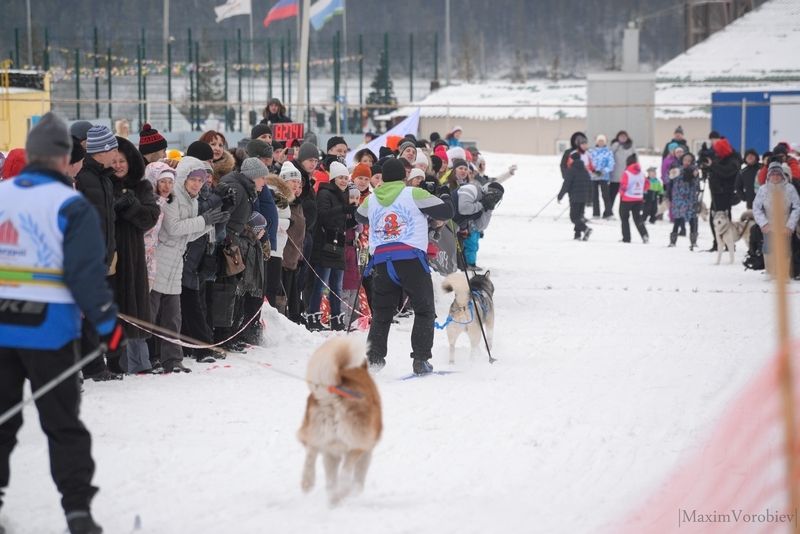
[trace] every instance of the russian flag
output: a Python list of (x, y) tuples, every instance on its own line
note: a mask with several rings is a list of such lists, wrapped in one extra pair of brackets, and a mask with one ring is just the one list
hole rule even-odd
[(266, 28), (274, 21), (280, 20), (293, 17), (299, 15), (299, 4), (298, 0), (281, 0), (271, 8), (263, 22), (263, 26)]

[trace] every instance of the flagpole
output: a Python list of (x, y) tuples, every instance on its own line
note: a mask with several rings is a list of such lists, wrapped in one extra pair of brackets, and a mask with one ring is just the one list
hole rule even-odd
[(342, 6), (343, 36), (343, 46), (344, 68), (344, 94), (345, 102), (347, 102), (348, 61), (347, 46), (347, 19), (346, 0), (342, 0)]
[[(297, 104), (298, 112), (302, 114), (306, 106), (306, 99), (307, 67), (308, 63), (310, 31), (309, 22), (310, 0), (302, 0), (302, 10), (301, 15), (302, 19), (300, 27), (301, 44), (300, 49), (299, 81), (297, 91)], [(297, 121), (301, 123), (306, 121)], [(308, 95), (309, 100), (311, 95)]]
[(251, 1), (249, 17), (249, 34), (250, 38), (249, 55), (249, 60), (250, 66), (248, 70), (249, 76), (249, 94), (250, 108), (253, 109), (254, 91), (253, 66), (254, 64), (254, 30), (253, 26), (252, 3)]

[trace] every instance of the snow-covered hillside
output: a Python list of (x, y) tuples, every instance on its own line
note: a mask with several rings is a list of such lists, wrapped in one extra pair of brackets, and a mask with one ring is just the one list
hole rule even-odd
[[(311, 334), (271, 313), (266, 314), (267, 345), (217, 364), (189, 364), (195, 371), (190, 375), (129, 377), (120, 383), (86, 383), (81, 414), (92, 432), (99, 493), (94, 502), (95, 519), (110, 533), (132, 533), (138, 516), (142, 533), (363, 533), (593, 532), (624, 515), (667, 475), (685, 454), (699, 447), (716, 415), (771, 355), (775, 328), (773, 287), (762, 274), (742, 270), (743, 248), (740, 244), (735, 265), (713, 265), (716, 255), (689, 251), (686, 237), (670, 250), (667, 223), (650, 226), (651, 244), (620, 244), (619, 222), (596, 222), (590, 242), (574, 242), (567, 215), (553, 220), (567, 205), (551, 203), (538, 218), (530, 219), (561, 186), (557, 158), (487, 154), (490, 175), (515, 162), (520, 166), (481, 244), (478, 263), (490, 269), (497, 289), (496, 364), (469, 360), (465, 338), (452, 375), (400, 381), (411, 369), (408, 319), (392, 328), (388, 365), (376, 378), (383, 398), (385, 433), (376, 450), (364, 494), (335, 509), (328, 508), (322, 487), (306, 497), (299, 488), (304, 451), (295, 436), (305, 407), (306, 384), (270, 369), (304, 375), (306, 360), (325, 334)], [(64, 521), (49, 473), (46, 443), (33, 408), (28, 408), (12, 463), (12, 481), (0, 519), (13, 534), (63, 532)], [(433, 365), (448, 370), (446, 336), (436, 333)], [(790, 286), (794, 325), (800, 324), (797, 281)], [(701, 222), (701, 249), (710, 246), (708, 223)], [(443, 319), (450, 301), (439, 293), (437, 307)]]

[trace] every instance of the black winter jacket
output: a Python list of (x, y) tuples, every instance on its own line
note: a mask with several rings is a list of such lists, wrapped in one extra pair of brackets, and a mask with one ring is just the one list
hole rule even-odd
[(231, 210), (231, 216), (227, 224), (226, 229), (229, 238), (241, 234), (251, 215), (253, 210), (253, 204), (257, 197), (254, 182), (249, 178), (243, 174), (234, 171), (222, 178), (216, 192), (223, 198), (229, 189), (235, 190), (236, 202)]
[(348, 193), (340, 190), (334, 183), (322, 183), (317, 194), (317, 223), (314, 233), (311, 262), (316, 265), (337, 269), (345, 269), (345, 231), (355, 226), (354, 209), (349, 208)]
[[(129, 168), (128, 175), (122, 178), (112, 177), (114, 199), (118, 200), (130, 190), (134, 196), (134, 204), (124, 209), (120, 209), (115, 212), (115, 239), (117, 255), (116, 273), (110, 279), (119, 311), (151, 323), (149, 292), (144, 242), (144, 233), (154, 227), (158, 220), (161, 211), (153, 191), (151, 183), (144, 178), (145, 165), (141, 155), (133, 144), (125, 138), (118, 138), (120, 152), (126, 157)], [(145, 338), (150, 336), (139, 329), (126, 325), (126, 334), (132, 338)]]
[(755, 187), (755, 181), (761, 166), (760, 162), (753, 165), (748, 165), (740, 169), (735, 181), (735, 192), (738, 198), (746, 202), (751, 207), (756, 194)]
[(105, 242), (105, 266), (110, 267), (116, 251), (114, 199), (113, 188), (113, 169), (105, 168), (88, 154), (84, 160), (83, 167), (76, 177), (76, 190), (82, 193), (89, 203), (95, 207), (100, 220), (100, 226)]
[(561, 190), (558, 195), (559, 201), (568, 193), (570, 203), (589, 203), (591, 199), (591, 178), (589, 173), (580, 157), (575, 158), (574, 156), (579, 154), (576, 150), (570, 155), (571, 163), (567, 168), (564, 181)]
[(296, 160), (291, 161), (301, 174), (302, 178), (302, 191), (299, 198), (302, 206), (306, 224), (306, 230), (307, 234), (313, 232), (317, 223), (317, 203), (316, 194), (314, 190), (314, 181)]

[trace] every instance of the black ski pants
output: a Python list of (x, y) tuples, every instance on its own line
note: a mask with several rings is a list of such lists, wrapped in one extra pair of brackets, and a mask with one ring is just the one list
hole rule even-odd
[[(89, 510), (91, 500), (98, 490), (91, 483), (95, 468), (91, 455), (91, 435), (79, 418), (80, 386), (77, 372), (36, 401), (41, 426), (48, 439), (51, 475), (62, 497), (61, 503), (65, 512)], [(28, 379), (34, 392), (76, 362), (78, 358), (77, 343), (71, 342), (57, 350), (29, 350), (0, 347), (0, 415), (23, 400), (23, 383)], [(10, 475), (10, 456), (17, 442), (16, 437), (24, 418), (19, 413), (0, 427), (0, 505), (2, 504), (3, 488), (8, 487)]]
[(639, 233), (642, 238), (649, 236), (644, 224), (642, 212), (643, 202), (621, 202), (619, 211), (620, 213), (623, 242), (629, 243), (631, 240), (631, 234), (629, 221), (629, 217), (632, 215), (635, 225)]
[(410, 258), (409, 260), (394, 260), (393, 264), (400, 280), (400, 285), (395, 284), (390, 277), (385, 263), (376, 264), (373, 273), (372, 320), (368, 336), (369, 354), (370, 361), (385, 359), (387, 352), (387, 341), (391, 323), (395, 314), (397, 303), (403, 291), (409, 295), (414, 311), (414, 322), (411, 335), (412, 358), (426, 360), (432, 358), (431, 349), (433, 344), (435, 312), (433, 287), (430, 273), (426, 272), (419, 260)]

